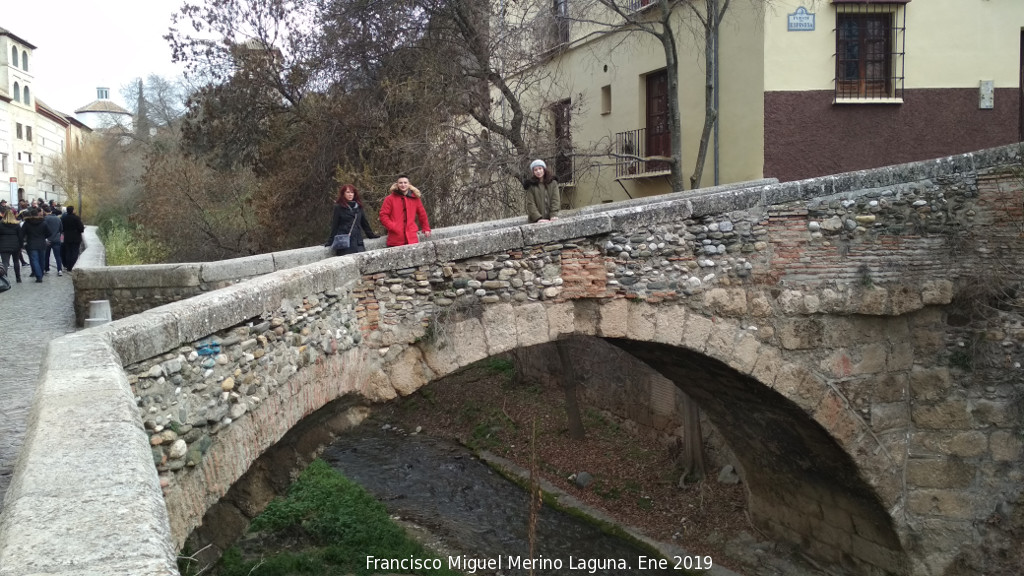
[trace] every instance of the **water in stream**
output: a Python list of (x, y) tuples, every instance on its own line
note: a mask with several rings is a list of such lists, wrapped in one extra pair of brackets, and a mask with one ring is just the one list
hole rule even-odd
[[(474, 573), (514, 575), (529, 574), (523, 562), (530, 558), (528, 536), (529, 509), (527, 492), (492, 470), (463, 447), (446, 441), (421, 435), (405, 435), (363, 425), (343, 435), (320, 456), (348, 478), (362, 485), (386, 505), (390, 513), (424, 527), (457, 553), (443, 558), (446, 566), (474, 574), (470, 568), (489, 566)], [(622, 539), (605, 534), (592, 524), (548, 507), (542, 507), (536, 531), (535, 574), (671, 574), (673, 570), (657, 568), (656, 555)], [(668, 560), (669, 567), (682, 559)]]

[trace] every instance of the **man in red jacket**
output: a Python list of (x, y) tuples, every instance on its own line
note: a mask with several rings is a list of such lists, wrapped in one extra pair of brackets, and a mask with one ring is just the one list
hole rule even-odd
[(384, 200), (379, 213), (380, 221), (388, 232), (387, 236), (386, 245), (390, 247), (418, 243), (418, 233), (417, 218), (425, 236), (430, 236), (431, 232), (425, 209), (420, 198), (421, 192), (411, 185), (407, 176), (401, 175), (390, 188), (390, 193)]

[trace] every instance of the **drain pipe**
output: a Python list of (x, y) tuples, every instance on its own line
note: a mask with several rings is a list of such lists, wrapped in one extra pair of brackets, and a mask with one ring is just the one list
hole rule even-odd
[[(720, 67), (719, 54), (720, 30), (720, 21), (715, 26), (714, 53), (715, 70), (713, 76), (713, 88), (714, 94), (713, 98), (716, 115), (713, 129), (714, 139), (713, 157), (714, 169), (714, 185), (720, 185), (719, 174), (719, 125), (721, 116), (719, 106), (719, 71)], [(718, 15), (716, 9), (716, 20)], [(715, 1), (717, 7), (718, 0)]]

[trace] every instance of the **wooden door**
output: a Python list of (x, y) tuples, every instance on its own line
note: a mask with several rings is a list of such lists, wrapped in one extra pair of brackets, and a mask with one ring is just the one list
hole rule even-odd
[[(649, 74), (646, 78), (646, 149), (641, 153), (646, 156), (671, 156), (671, 143), (668, 113), (668, 95), (667, 72), (662, 71), (657, 73)], [(654, 171), (669, 170), (669, 165), (664, 162), (648, 162), (645, 171)]]

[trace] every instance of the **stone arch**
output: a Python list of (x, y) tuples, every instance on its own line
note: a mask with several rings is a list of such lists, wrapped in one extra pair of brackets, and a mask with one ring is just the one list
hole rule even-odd
[(748, 488), (752, 519), (762, 528), (781, 539), (797, 544), (811, 556), (864, 573), (905, 573), (907, 562), (888, 507), (901, 498), (897, 493), (881, 491), (897, 479), (884, 450), (862, 451), (863, 444), (873, 444), (864, 424), (836, 392), (807, 367), (784, 361), (781, 351), (761, 341), (736, 320), (706, 317), (675, 304), (660, 305), (616, 299), (491, 305), (460, 311), (442, 326), (422, 327), (410, 345), (394, 344), (384, 352), (380, 370), (369, 378), (360, 393), (379, 402), (410, 393), (471, 363), (518, 348), (547, 343), (572, 335), (596, 336), (613, 343), (661, 373), (698, 401), (741, 463)]
[(756, 523), (779, 538), (798, 544), (812, 556), (863, 573), (904, 573), (904, 555), (887, 509), (902, 496), (884, 492), (890, 478), (874, 475), (889, 462), (842, 399), (811, 367), (788, 361), (777, 348), (735, 319), (710, 317), (674, 302), (656, 304), (619, 299), (582, 299), (562, 301), (549, 300), (519, 304), (495, 303), (458, 307), (390, 329), (383, 324), (355, 347), (307, 365), (291, 376), (279, 394), (267, 399), (247, 417), (218, 433), (218, 442), (194, 470), (168, 489), (173, 528), (179, 543), (234, 481), (249, 469), (256, 457), (315, 411), (338, 398), (354, 394), (378, 403), (413, 393), (422, 386), (480, 360), (515, 349), (548, 343), (574, 335), (599, 337), (613, 343), (659, 371), (699, 401), (740, 462), (750, 494), (750, 510)]

